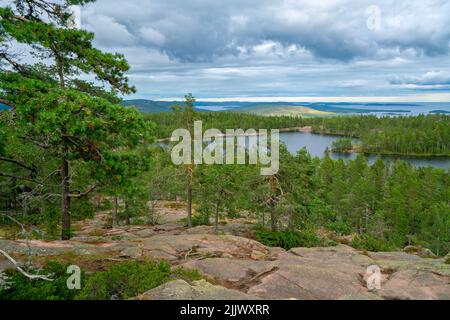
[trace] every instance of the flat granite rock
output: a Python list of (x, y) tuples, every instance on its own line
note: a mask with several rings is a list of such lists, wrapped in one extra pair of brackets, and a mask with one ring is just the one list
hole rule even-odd
[(277, 269), (277, 263), (272, 261), (258, 261), (246, 259), (244, 260), (238, 260), (227, 258), (207, 258), (207, 259), (191, 261), (181, 265), (188, 269), (197, 269), (207, 278), (215, 283), (230, 287), (238, 288), (242, 290), (248, 288), (257, 283), (260, 278)]
[(237, 259), (249, 259), (260, 260), (265, 258), (269, 253), (268, 248), (256, 241), (246, 238), (228, 235), (193, 234), (171, 235), (161, 234), (142, 240), (144, 255), (156, 258), (162, 258), (174, 262), (178, 261), (182, 262), (191, 257), (231, 257)]
[[(249, 259), (221, 258), (210, 258), (190, 261), (181, 265), (187, 268), (194, 268), (198, 270), (210, 281), (216, 284), (235, 289), (266, 299), (300, 299), (305, 300), (337, 299), (341, 300), (354, 299), (449, 299), (450, 291), (450, 278), (433, 270), (442, 270), (447, 267), (440, 259), (426, 259), (401, 252), (389, 253), (363, 253), (345, 245), (340, 245), (335, 247), (313, 248), (294, 248), (287, 252), (278, 249), (275, 259), (270, 259), (257, 261)], [(369, 265), (379, 265), (381, 269), (382, 290), (368, 291), (366, 280), (369, 275), (365, 273)]]
[(13, 255), (15, 254), (26, 255), (31, 252), (32, 256), (54, 256), (70, 252), (76, 254), (83, 255), (106, 254), (110, 252), (121, 251), (127, 248), (136, 246), (137, 244), (130, 242), (101, 242), (95, 243), (75, 241), (62, 241), (58, 240), (52, 241), (30, 240), (31, 241), (19, 240), (14, 241), (12, 240), (0, 240), (0, 248)]
[(380, 296), (385, 299), (418, 300), (450, 300), (450, 278), (436, 274), (432, 272), (421, 270), (402, 270), (393, 274), (386, 283), (383, 284), (380, 292)]
[(349, 295), (356, 295), (369, 294), (368, 290), (361, 282), (361, 278), (360, 274), (351, 272), (343, 272), (342, 270), (326, 267), (312, 266), (303, 262), (299, 259), (296, 264), (294, 260), (284, 261), (280, 261), (278, 270), (261, 279), (260, 283), (250, 288), (248, 293), (260, 296), (266, 299), (306, 299), (310, 300), (331, 299), (340, 299)]
[(444, 259), (442, 258), (437, 259), (433, 258), (423, 258), (413, 254), (409, 254), (404, 252), (370, 252), (369, 255), (373, 259), (375, 264), (379, 265), (382, 269), (403, 270), (425, 270), (439, 274), (445, 276), (450, 276), (450, 264), (446, 264)]
[(158, 287), (148, 291), (143, 294), (136, 297), (135, 300), (259, 300), (260, 298), (256, 296), (249, 295), (239, 291), (225, 288), (221, 286), (213, 285), (204, 280), (195, 281), (191, 284), (190, 284), (183, 280), (178, 280), (166, 283)]
[[(140, 297), (146, 299), (245, 299), (249, 298), (276, 299), (450, 299), (450, 265), (442, 258), (426, 258), (404, 252), (370, 252), (360, 251), (343, 244), (334, 247), (312, 248), (294, 248), (288, 251), (278, 248), (269, 248), (254, 240), (238, 236), (206, 234), (199, 233), (199, 228), (192, 233), (181, 230), (175, 225), (168, 227), (161, 226), (155, 227), (123, 228), (134, 234), (140, 233), (143, 237), (124, 240), (98, 242), (68, 241), (22, 241), (0, 240), (0, 247), (18, 259), (24, 259), (29, 251), (29, 245), (34, 256), (55, 256), (69, 252), (79, 255), (94, 255), (98, 254), (130, 259), (150, 258), (167, 260), (173, 265), (182, 266), (189, 269), (198, 269), (207, 281), (188, 283), (180, 280), (168, 283), (149, 291)], [(379, 266), (381, 273), (381, 290), (368, 291), (366, 280), (369, 276), (366, 269), (372, 265)], [(8, 267), (9, 263), (0, 257), (0, 269)]]

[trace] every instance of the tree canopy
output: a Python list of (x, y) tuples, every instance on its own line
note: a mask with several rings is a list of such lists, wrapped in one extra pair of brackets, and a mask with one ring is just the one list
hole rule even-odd
[[(62, 229), (62, 239), (70, 239), (70, 223), (71, 199), (83, 197), (100, 185), (107, 182), (107, 173), (114, 168), (116, 175), (126, 174), (127, 168), (121, 165), (124, 150), (133, 148), (140, 144), (151, 141), (152, 124), (144, 120), (138, 111), (120, 106), (119, 94), (127, 94), (135, 91), (124, 74), (130, 67), (122, 54), (102, 52), (92, 46), (94, 35), (71, 24), (71, 5), (82, 5), (90, 1), (69, 0), (62, 3), (37, 0), (26, 1), (16, 1), (14, 5), (0, 8), (1, 61), (0, 88), (1, 98), (12, 107), (1, 115), (2, 133), (5, 137), (4, 144), (15, 145), (14, 149), (9, 148), (2, 160), (10, 165), (10, 172), (2, 172), (2, 175), (20, 182), (31, 182), (40, 187), (36, 195), (46, 195), (45, 199), (55, 198), (54, 189), (59, 189), (57, 198), (61, 203)], [(11, 42), (20, 44), (26, 48), (25, 56), (21, 56), (10, 46)], [(33, 168), (31, 176), (24, 177), (18, 174), (27, 167)], [(56, 188), (54, 179), (60, 176), (60, 187)], [(37, 157), (29, 157), (31, 149)], [(27, 153), (20, 153), (25, 148), (30, 149)], [(83, 175), (77, 176), (80, 170), (84, 170)]]

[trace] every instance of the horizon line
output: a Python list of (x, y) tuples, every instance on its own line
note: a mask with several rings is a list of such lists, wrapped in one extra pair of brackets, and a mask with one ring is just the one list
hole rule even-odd
[[(357, 102), (374, 103), (376, 102), (385, 103), (389, 102), (394, 103), (404, 103), (413, 102), (417, 103), (432, 102), (441, 102), (443, 103), (450, 102), (450, 93), (441, 93), (437, 94), (406, 95), (400, 96), (354, 96), (338, 97), (334, 96), (326, 97), (262, 97), (255, 96), (251, 97), (205, 97), (196, 98), (196, 101), (201, 102)], [(169, 98), (155, 98), (149, 100), (160, 101), (181, 101), (184, 99), (171, 97)]]

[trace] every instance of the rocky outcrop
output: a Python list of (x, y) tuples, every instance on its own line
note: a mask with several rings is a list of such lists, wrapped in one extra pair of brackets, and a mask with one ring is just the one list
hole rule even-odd
[(450, 278), (429, 271), (408, 269), (409, 270), (401, 270), (392, 274), (389, 278), (390, 279), (383, 284), (379, 294), (383, 299), (422, 300), (450, 300)]
[(260, 279), (277, 270), (278, 263), (271, 261), (258, 261), (247, 259), (238, 260), (227, 258), (210, 258), (202, 260), (194, 260), (181, 265), (184, 267), (190, 269), (197, 269), (210, 281), (216, 284), (245, 291), (258, 283)]
[(154, 258), (165, 259), (174, 263), (181, 263), (189, 259), (196, 259), (212, 257), (218, 258), (223, 257), (238, 259), (244, 259), (261, 260), (267, 257), (270, 251), (264, 246), (258, 242), (250, 239), (228, 235), (193, 234), (167, 235), (157, 235), (148, 239), (142, 240), (143, 254)]
[(413, 270), (417, 271), (421, 270), (438, 274), (444, 276), (450, 277), (450, 265), (445, 263), (443, 258), (436, 259), (430, 258), (422, 258), (416, 255), (404, 253), (405, 252), (373, 252), (369, 254), (371, 258), (385, 272), (392, 273), (396, 271), (407, 270)]
[(404, 252), (417, 255), (424, 258), (436, 258), (436, 256), (430, 249), (421, 247), (422, 246), (406, 246), (403, 250)]
[(91, 255), (104, 253), (108, 253), (114, 251), (120, 251), (134, 244), (125, 242), (95, 242), (95, 243), (75, 241), (50, 241), (32, 240), (28, 241), (22, 240), (0, 240), (0, 248), (13, 255), (26, 255), (30, 254), (33, 256), (54, 256), (70, 252), (71, 253), (81, 255)]
[[(221, 222), (219, 227), (221, 234), (238, 236), (248, 238), (254, 238), (254, 230), (253, 232), (254, 222), (252, 222), (243, 218), (239, 218), (237, 219), (228, 219)], [(206, 226), (197, 226), (186, 230), (180, 233), (185, 234), (214, 234), (214, 226)]]
[(196, 281), (190, 284), (183, 280), (178, 280), (166, 283), (143, 294), (135, 298), (135, 300), (256, 300), (260, 299), (259, 297), (246, 294), (239, 291), (225, 288), (221, 286), (213, 285), (204, 280)]
[[(405, 248), (405, 252), (362, 252), (343, 244), (334, 247), (314, 248), (294, 248), (288, 251), (280, 248), (269, 248), (254, 240), (244, 237), (251, 229), (247, 223), (241, 219), (220, 225), (222, 235), (214, 235), (212, 227), (204, 226), (188, 229), (175, 219), (180, 216), (174, 208), (166, 224), (155, 226), (123, 226), (110, 229), (103, 228), (106, 218), (98, 222), (88, 222), (73, 241), (24, 241), (0, 240), (0, 247), (19, 261), (25, 261), (30, 251), (35, 256), (58, 257), (70, 253), (83, 268), (91, 266), (103, 268), (103, 264), (96, 265), (92, 260), (118, 261), (144, 258), (165, 259), (175, 266), (182, 266), (189, 269), (198, 269), (206, 280), (191, 283), (180, 280), (169, 282), (142, 295), (136, 299), (339, 299), (450, 299), (450, 264), (446, 263), (446, 258), (424, 258), (432, 256), (427, 251), (414, 248)], [(381, 289), (369, 291), (366, 281), (369, 276), (366, 269), (372, 265), (379, 266), (381, 273)], [(0, 269), (12, 266), (0, 256)]]
[[(266, 299), (450, 299), (450, 278), (448, 274), (450, 266), (444, 264), (442, 259), (426, 259), (400, 252), (390, 253), (371, 253), (365, 254), (345, 245), (340, 245), (335, 247), (319, 248), (298, 248), (292, 249), (288, 252), (278, 252), (274, 261), (265, 260), (257, 261), (246, 259), (239, 260), (219, 258), (191, 261), (182, 265), (188, 268), (195, 268), (202, 272), (208, 280), (214, 283), (239, 290)], [(381, 290), (371, 291), (367, 289), (367, 268), (371, 265), (379, 265), (381, 269)]]
[(371, 261), (368, 257), (361, 255), (349, 247), (345, 246), (339, 246), (334, 248), (297, 248), (287, 252), (278, 250), (275, 261), (264, 260), (258, 261), (246, 259), (239, 260), (222, 258), (198, 260), (186, 263), (182, 266), (189, 268), (196, 268), (214, 283), (241, 290), (249, 294), (258, 296), (265, 299), (338, 299), (347, 296), (362, 296), (376, 300), (377, 296), (369, 292), (361, 283), (366, 267)]

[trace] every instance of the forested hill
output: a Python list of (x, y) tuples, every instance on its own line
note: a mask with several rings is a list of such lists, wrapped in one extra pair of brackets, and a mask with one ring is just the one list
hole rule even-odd
[(133, 100), (124, 100), (122, 103), (123, 106), (133, 106), (137, 108), (140, 112), (147, 113), (169, 112), (171, 111), (170, 106), (174, 104), (175, 102), (156, 101), (150, 100), (140, 99), (137, 99)]
[[(420, 105), (396, 103), (395, 104), (383, 103), (361, 103), (357, 104), (345, 103), (314, 103), (306, 102), (302, 103), (286, 102), (262, 102), (228, 101), (216, 102), (196, 101), (194, 106), (198, 111), (205, 110), (227, 111), (245, 113), (250, 113), (268, 116), (284, 115), (305, 116), (328, 116), (338, 114), (359, 114), (382, 113), (390, 114), (392, 113), (405, 115), (412, 113), (407, 107), (413, 107), (420, 108)], [(121, 103), (125, 106), (134, 106), (143, 113), (171, 112), (170, 106), (174, 104), (181, 104), (181, 101), (160, 101), (141, 99), (134, 99), (130, 100), (125, 100)], [(433, 113), (442, 113), (440, 109), (435, 109)]]
[(299, 105), (281, 104), (271, 104), (265, 103), (263, 104), (254, 104), (246, 106), (242, 106), (234, 108), (229, 111), (244, 113), (249, 113), (268, 116), (299, 116), (306, 117), (329, 116), (336, 115), (332, 112), (320, 111), (313, 108)]

